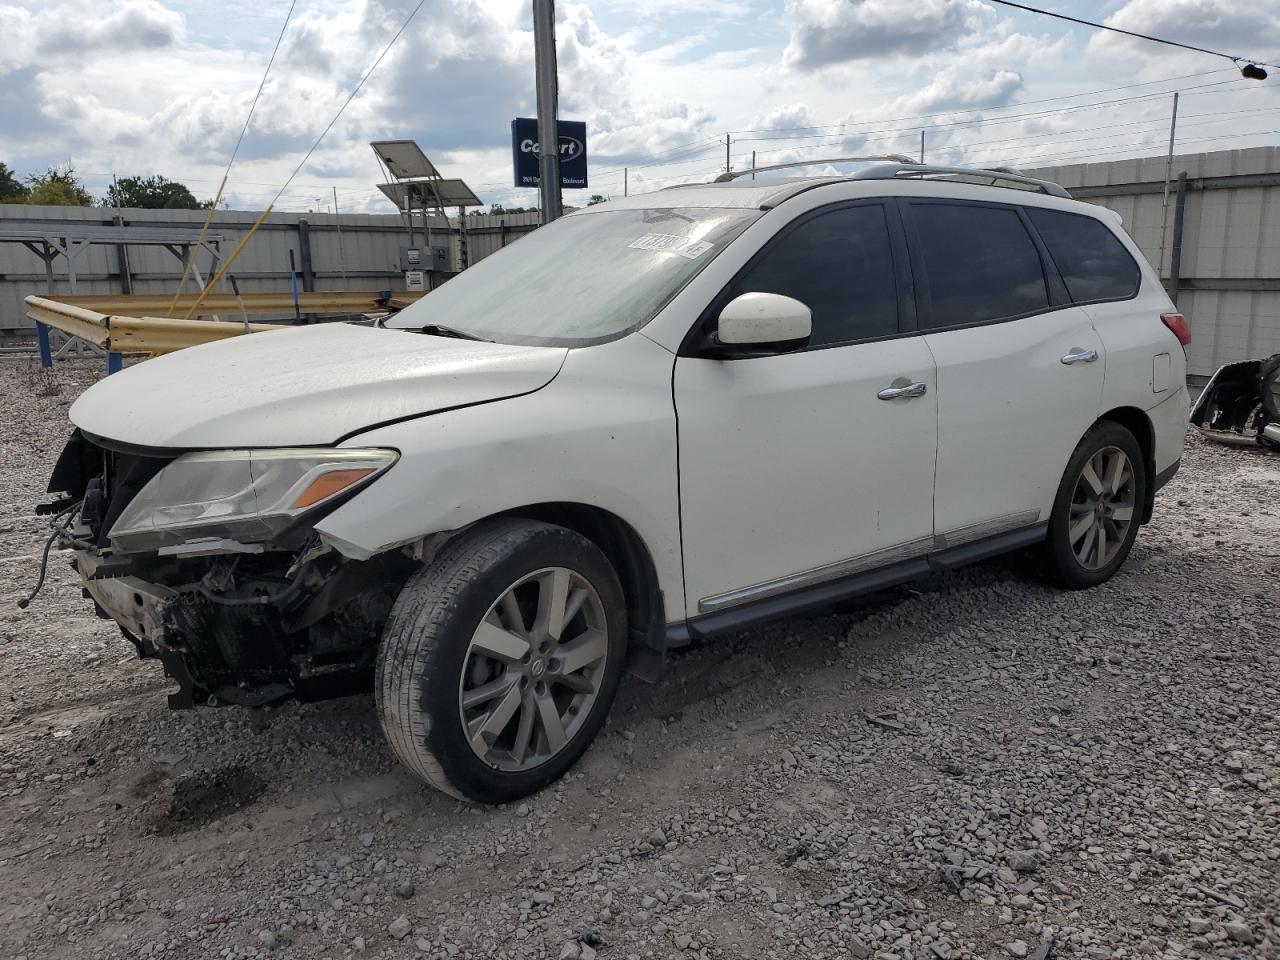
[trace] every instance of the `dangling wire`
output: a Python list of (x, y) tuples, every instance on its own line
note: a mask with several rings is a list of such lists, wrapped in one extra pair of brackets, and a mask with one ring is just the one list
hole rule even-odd
[(168, 312), (172, 315), (190, 273), (227, 184), (230, 172), (247, 133), (255, 111), (295, 8), (297, 0), (292, 0), (284, 21), (237, 140), (217, 192), (212, 202), (186, 265)]
[(271, 201), (271, 206), (277, 203), (292, 181), (303, 168), (311, 156), (342, 115), (345, 110), (358, 94), (365, 83), (412, 21), (424, 5), (427, 0), (419, 0), (418, 4), (409, 14), (374, 62), (360, 79), (346, 100), (289, 177)]
[[(41, 590), (45, 582), (47, 573), (49, 554), (54, 543), (61, 535), (65, 535), (67, 530), (75, 516), (74, 512), (80, 505), (82, 501), (77, 500), (55, 515), (52, 521), (53, 529), (45, 544), (43, 549), (37, 582), (28, 595), (17, 603), (18, 609), (26, 609)], [(73, 537), (74, 545), (81, 545), (82, 541), (75, 541)]]
[(293, 180), (298, 174), (376, 69), (425, 4), (426, 0), (419, 0), (370, 67), (362, 76), (337, 112), (311, 146), (297, 166), (277, 192), (246, 236), (242, 238), (214, 277), (205, 287), (186, 313), (186, 319), (190, 319), (214, 290), (243, 250), (247, 242), (264, 222)]

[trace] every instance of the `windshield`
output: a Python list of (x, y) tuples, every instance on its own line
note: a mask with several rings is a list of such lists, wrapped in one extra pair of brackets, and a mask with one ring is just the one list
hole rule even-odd
[(761, 214), (756, 210), (705, 208), (629, 209), (569, 216), (542, 227), (476, 264), (391, 318), (385, 326), (403, 329), (450, 328), (460, 334), (499, 342), (535, 345), (582, 346), (614, 339), (644, 325), (733, 238)]

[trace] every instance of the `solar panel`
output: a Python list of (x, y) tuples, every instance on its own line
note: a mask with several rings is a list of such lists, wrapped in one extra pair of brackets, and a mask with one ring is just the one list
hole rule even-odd
[(404, 179), (439, 176), (437, 170), (416, 142), (412, 140), (372, 141), (371, 146), (379, 158), (395, 178)]
[(405, 208), (407, 197), (410, 206), (415, 208), (441, 206), (448, 207), (459, 207), (482, 206), (482, 202), (465, 182), (459, 179), (442, 179), (438, 180), (413, 180), (378, 185), (379, 190), (401, 209)]

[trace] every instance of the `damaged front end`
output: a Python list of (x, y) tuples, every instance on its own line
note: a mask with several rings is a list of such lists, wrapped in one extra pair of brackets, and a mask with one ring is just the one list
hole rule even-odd
[(1190, 421), (1208, 437), (1215, 440), (1241, 438), (1254, 440), (1262, 446), (1280, 452), (1280, 353), (1266, 359), (1242, 361), (1225, 365), (1218, 369), (1203, 390), (1192, 409)]
[(224, 703), (257, 706), (288, 698), (317, 699), (370, 689), (378, 639), (394, 599), (416, 561), (409, 550), (394, 550), (360, 562), (347, 558), (322, 541), (313, 529), (315, 522), (366, 486), (396, 461), (394, 451), (325, 448), (186, 452), (131, 448), (75, 431), (59, 459), (48, 489), (65, 497), (42, 510), (65, 515), (54, 531), (55, 542), (74, 551), (73, 563), (99, 616), (115, 621), (143, 658), (158, 657), (180, 689), (168, 698), (171, 708)]

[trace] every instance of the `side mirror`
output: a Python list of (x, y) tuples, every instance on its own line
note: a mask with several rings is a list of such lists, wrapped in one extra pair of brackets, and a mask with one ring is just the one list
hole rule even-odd
[(779, 294), (760, 292), (749, 292), (738, 296), (724, 307), (718, 318), (715, 355), (751, 356), (796, 349), (807, 344), (812, 330), (812, 311), (799, 300)]

